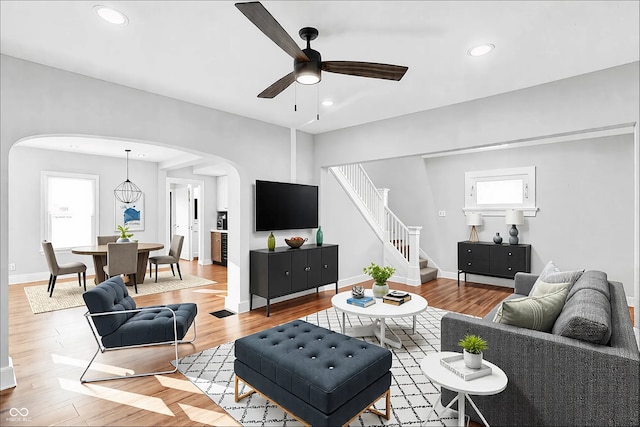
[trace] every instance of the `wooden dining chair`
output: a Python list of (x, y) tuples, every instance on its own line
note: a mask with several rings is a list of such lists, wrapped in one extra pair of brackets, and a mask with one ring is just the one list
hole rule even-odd
[(138, 247), (138, 242), (120, 243), (111, 243), (107, 243), (107, 263), (103, 268), (104, 271), (108, 278), (119, 275), (128, 275), (133, 282), (135, 291), (137, 294), (137, 279)]
[[(47, 291), (51, 294), (48, 296), (52, 297), (57, 277), (61, 275), (72, 274), (76, 274), (77, 272), (79, 285), (80, 286), (84, 285), (84, 291), (86, 291), (86, 270), (87, 268), (85, 264), (80, 262), (76, 262), (63, 264), (58, 264), (54, 249), (51, 242), (43, 241), (42, 246), (43, 250), (50, 274)], [(81, 274), (82, 276), (82, 283), (81, 280)]]
[(174, 277), (175, 275), (173, 264), (175, 264), (181, 281), (182, 279), (179, 261), (184, 239), (184, 236), (178, 235), (177, 234), (172, 237), (170, 248), (168, 255), (154, 256), (149, 258), (150, 277), (152, 277), (152, 267), (155, 263), (155, 282), (157, 282), (158, 268), (158, 264), (170, 264), (173, 275)]
[(97, 236), (97, 244), (100, 245), (105, 245), (112, 242), (116, 242), (119, 237), (118, 235), (103, 235), (101, 236)]

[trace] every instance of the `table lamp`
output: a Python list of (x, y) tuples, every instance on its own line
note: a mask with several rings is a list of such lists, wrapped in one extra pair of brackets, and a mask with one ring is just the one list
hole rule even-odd
[(507, 210), (505, 214), (505, 223), (508, 225), (513, 225), (509, 231), (510, 238), (509, 239), (509, 244), (515, 245), (519, 243), (518, 235), (518, 231), (515, 225), (522, 225), (524, 222), (524, 218), (523, 211), (517, 210)]
[(477, 242), (479, 241), (477, 232), (475, 227), (482, 225), (483, 222), (481, 213), (468, 213), (466, 216), (466, 225), (470, 225), (472, 227), (469, 239), (470, 242)]

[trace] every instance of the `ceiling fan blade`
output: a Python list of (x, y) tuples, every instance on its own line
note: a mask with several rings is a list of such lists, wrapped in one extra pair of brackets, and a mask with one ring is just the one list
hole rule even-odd
[(404, 75), (409, 67), (395, 65), (354, 61), (322, 61), (322, 71), (365, 77), (399, 81)]
[(260, 2), (249, 2), (247, 3), (236, 3), (235, 6), (255, 25), (268, 37), (294, 59), (308, 63), (309, 59), (304, 53), (297, 44)]
[(260, 98), (273, 98), (279, 94), (286, 89), (290, 85), (295, 82), (295, 73), (291, 72), (278, 80), (263, 91), (257, 96)]

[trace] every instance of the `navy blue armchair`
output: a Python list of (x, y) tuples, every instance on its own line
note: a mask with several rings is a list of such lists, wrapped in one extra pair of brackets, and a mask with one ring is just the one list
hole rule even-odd
[[(80, 378), (81, 383), (172, 373), (177, 371), (178, 349), (178, 344), (193, 342), (196, 338), (195, 318), (197, 313), (197, 306), (193, 303), (172, 304), (137, 308), (135, 302), (128, 292), (121, 277), (115, 276), (103, 282), (83, 294), (84, 301), (88, 309), (85, 316), (97, 342), (98, 349)], [(116, 376), (93, 379), (85, 379), (86, 374), (98, 353), (113, 350), (162, 344), (175, 346), (175, 366), (172, 370), (143, 373), (132, 375)], [(188, 341), (182, 340), (193, 323), (193, 338)]]

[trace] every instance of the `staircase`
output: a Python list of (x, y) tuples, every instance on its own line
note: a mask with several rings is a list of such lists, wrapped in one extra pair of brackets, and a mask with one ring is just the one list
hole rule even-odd
[(420, 280), (423, 284), (436, 279), (438, 274), (438, 268), (428, 267), (428, 260), (421, 257), (419, 262), (420, 270)]
[(383, 244), (385, 262), (397, 269), (393, 280), (416, 286), (437, 278), (438, 268), (429, 267), (427, 257), (420, 254), (420, 231), (422, 227), (412, 226), (407, 226), (388, 208), (388, 189), (378, 189), (369, 178), (361, 164), (352, 164), (328, 168), (355, 204), (367, 222)]

